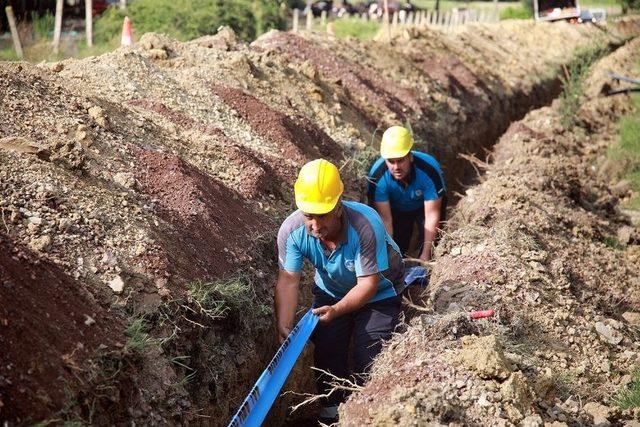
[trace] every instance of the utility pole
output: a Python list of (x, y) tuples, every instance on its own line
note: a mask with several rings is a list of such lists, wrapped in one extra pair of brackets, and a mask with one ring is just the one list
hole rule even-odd
[(5, 9), (8, 21), (13, 42), (14, 48), (18, 57), (18, 58), (22, 59), (24, 57), (22, 47), (17, 28), (15, 17), (13, 10), (11, 6), (7, 6)]
[(61, 33), (62, 22), (63, 6), (63, 0), (56, 0), (55, 22), (54, 31), (53, 46), (53, 50), (54, 54), (59, 54), (59, 49)]
[(92, 48), (93, 44), (93, 0), (85, 0), (85, 10), (86, 32), (87, 46)]

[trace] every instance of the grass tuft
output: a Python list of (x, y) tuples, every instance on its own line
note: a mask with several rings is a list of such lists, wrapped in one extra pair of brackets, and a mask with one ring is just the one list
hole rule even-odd
[(213, 282), (207, 282), (197, 281), (190, 284), (188, 289), (190, 301), (197, 305), (201, 313), (212, 319), (224, 318), (232, 310), (243, 310), (252, 307), (256, 305), (254, 301), (255, 293), (253, 289), (253, 285), (249, 278), (241, 274), (236, 274), (232, 276)]
[(633, 193), (633, 197), (625, 204), (628, 209), (640, 210), (640, 95), (634, 94), (632, 98), (634, 106), (634, 112), (622, 118), (618, 123), (619, 129), (619, 143), (608, 148), (607, 155), (608, 164), (613, 165), (612, 173), (617, 180), (629, 180)]
[(563, 84), (563, 91), (560, 97), (560, 107), (561, 121), (564, 128), (569, 130), (577, 124), (581, 98), (583, 94), (583, 90), (582, 86), (585, 79), (588, 75), (591, 66), (608, 52), (606, 45), (600, 44), (596, 44), (578, 53), (568, 66), (563, 68), (564, 74), (560, 76)]
[(616, 405), (623, 409), (628, 409), (640, 407), (640, 368), (636, 368), (631, 372), (632, 380), (627, 386), (624, 390), (620, 391), (614, 400)]
[(140, 353), (154, 343), (154, 340), (149, 336), (146, 321), (144, 317), (138, 317), (133, 320), (129, 326), (125, 329), (124, 333), (128, 340), (124, 348), (124, 352), (128, 354), (133, 353)]

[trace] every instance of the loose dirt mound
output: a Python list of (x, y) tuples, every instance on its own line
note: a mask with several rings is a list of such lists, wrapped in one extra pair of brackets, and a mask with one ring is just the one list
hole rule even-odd
[(0, 398), (0, 411), (11, 410), (11, 418), (18, 420), (42, 420), (62, 409), (59, 404), (67, 399), (66, 388), (75, 388), (84, 391), (88, 388), (79, 378), (90, 381), (89, 360), (98, 350), (105, 354), (116, 349), (115, 344), (124, 342), (122, 321), (101, 307), (79, 282), (70, 277), (58, 267), (40, 259), (30, 251), (9, 242), (4, 234), (0, 234), (0, 345), (3, 349), (0, 366), (0, 386), (3, 392)]
[[(54, 266), (64, 275), (71, 300), (86, 300), (114, 314), (112, 325), (122, 333), (125, 324), (142, 325), (136, 336), (154, 338), (138, 352), (117, 355), (117, 363), (136, 364), (136, 370), (123, 370), (126, 379), (108, 386), (118, 390), (118, 404), (111, 408), (102, 395), (95, 407), (81, 386), (71, 385), (69, 401), (56, 391), (37, 418), (59, 416), (66, 421), (155, 423), (226, 422), (277, 346), (273, 330), (271, 289), (275, 275), (274, 238), (278, 221), (292, 209), (292, 183), (301, 164), (318, 156), (326, 156), (343, 167), (349, 197), (359, 196), (376, 128), (409, 119), (419, 140), (446, 165), (450, 187), (456, 189), (474, 172), (456, 156), (461, 151), (480, 154), (508, 124), (532, 106), (548, 101), (557, 91), (557, 70), (581, 48), (597, 40), (618, 40), (589, 26), (509, 24), (498, 27), (475, 27), (454, 37), (422, 31), (395, 39), (393, 45), (339, 40), (318, 35), (267, 34), (251, 46), (238, 43), (229, 31), (183, 44), (155, 33), (144, 36), (135, 50), (123, 49), (98, 57), (47, 64), (0, 64), (0, 212), (6, 238), (15, 247), (28, 247), (41, 263)], [(3, 383), (0, 387), (0, 418), (14, 423), (28, 422), (12, 405), (19, 397)], [(18, 363), (8, 379), (13, 383), (30, 368)], [(105, 360), (96, 351), (88, 339), (85, 360)], [(288, 386), (294, 389), (312, 377), (307, 369)], [(539, 48), (543, 41), (564, 40), (553, 52)], [(69, 351), (52, 345), (57, 336), (47, 336), (41, 347)], [(273, 410), (274, 420), (281, 419), (285, 409), (282, 403)], [(43, 356), (34, 348), (27, 360), (30, 365)], [(22, 312), (16, 324), (33, 325)], [(35, 327), (21, 332), (24, 337), (37, 334)], [(428, 67), (429, 58), (437, 58), (437, 68)]]
[[(630, 380), (629, 370), (640, 361), (640, 349), (632, 313), (640, 311), (640, 270), (637, 257), (637, 228), (623, 246), (613, 245), (620, 230), (630, 227), (629, 219), (618, 211), (617, 199), (592, 165), (616, 133), (615, 121), (630, 106), (628, 97), (602, 98), (603, 71), (613, 69), (627, 74), (639, 56), (640, 41), (636, 40), (599, 63), (592, 77), (585, 84), (587, 90), (580, 114), (579, 125), (566, 132), (561, 125), (561, 104), (531, 112), (523, 121), (513, 124), (497, 145), (481, 184), (466, 191), (466, 196), (459, 202), (448, 233), (439, 245), (424, 314), (415, 318), (407, 333), (394, 339), (374, 366), (371, 382), (340, 409), (344, 425), (454, 423), (469, 425), (541, 425), (545, 422), (569, 422), (573, 424), (613, 423), (635, 418), (639, 413), (610, 408), (617, 392)], [(470, 321), (467, 312), (476, 309), (495, 309), (496, 315), (490, 320)]]

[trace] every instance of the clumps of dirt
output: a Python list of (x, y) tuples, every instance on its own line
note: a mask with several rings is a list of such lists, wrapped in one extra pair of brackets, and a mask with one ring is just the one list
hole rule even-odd
[[(123, 345), (122, 324), (118, 317), (101, 307), (81, 284), (58, 267), (39, 258), (36, 254), (24, 247), (11, 243), (4, 233), (0, 233), (0, 345), (2, 352), (0, 367), (0, 419), (26, 424), (47, 418), (66, 406), (70, 412), (74, 407), (65, 389), (73, 387), (85, 388), (79, 378), (89, 381), (90, 377), (99, 373), (90, 371), (89, 361)], [(61, 418), (71, 414), (58, 414)]]
[(459, 361), (468, 369), (477, 373), (477, 375), (484, 379), (488, 379), (505, 380), (510, 377), (512, 370), (509, 362), (504, 356), (502, 346), (492, 334), (484, 337), (466, 336), (461, 338), (462, 349), (457, 356)]
[(270, 141), (274, 145), (279, 147), (284, 158), (293, 159), (298, 162), (303, 163), (312, 159), (321, 157), (333, 159), (341, 158), (342, 148), (321, 129), (311, 123), (308, 119), (301, 115), (289, 116), (275, 110), (251, 95), (233, 87), (212, 86), (213, 93), (235, 110), (243, 119), (247, 121), (254, 131)]
[[(637, 409), (623, 411), (615, 407), (615, 397), (631, 380), (631, 368), (640, 362), (640, 345), (637, 341), (636, 320), (640, 311), (639, 270), (632, 238), (623, 245), (616, 242), (617, 230), (632, 227), (627, 216), (621, 214), (607, 178), (603, 180), (593, 165), (616, 133), (615, 118), (629, 109), (628, 97), (607, 98), (594, 94), (581, 100), (584, 123), (567, 131), (562, 128), (559, 104), (531, 112), (521, 123), (513, 125), (496, 146), (493, 159), (479, 185), (468, 190), (458, 206), (447, 233), (439, 246), (425, 310), (430, 312), (414, 319), (407, 333), (394, 339), (373, 367), (371, 381), (339, 409), (345, 425), (445, 423), (519, 425), (620, 423), (640, 416)], [(606, 68), (628, 69), (638, 57), (639, 40), (635, 40), (598, 64), (595, 74)], [(475, 309), (495, 309), (494, 317), (476, 321), (452, 321)], [(420, 365), (428, 361), (434, 368), (408, 372), (402, 367)], [(592, 123), (589, 112), (606, 110), (612, 112)], [(362, 410), (368, 402), (377, 402), (375, 411)], [(453, 414), (442, 411), (442, 405), (454, 407)], [(460, 327), (471, 322), (475, 328)]]
[[(214, 138), (206, 140), (206, 146), (202, 149), (213, 158), (218, 157), (224, 161), (226, 168), (221, 165), (213, 165), (208, 168), (214, 176), (227, 180), (232, 180), (240, 193), (246, 198), (263, 198), (269, 196), (275, 196), (279, 199), (284, 199), (280, 184), (291, 181), (292, 174), (284, 168), (275, 168), (266, 161), (261, 159), (259, 154), (249, 147), (242, 146), (228, 138), (222, 129), (204, 123), (168, 107), (161, 102), (145, 100), (132, 100), (127, 104), (144, 110), (153, 112), (177, 126), (179, 130), (191, 132), (195, 131)], [(231, 164), (235, 168), (228, 168)]]
[(159, 216), (164, 222), (162, 229), (155, 232), (158, 239), (163, 242), (162, 247), (173, 275), (177, 273), (189, 280), (210, 280), (215, 277), (221, 277), (237, 264), (251, 261), (251, 243), (255, 241), (269, 220), (262, 214), (253, 212), (239, 195), (235, 194), (218, 181), (200, 171), (176, 155), (140, 150), (138, 154), (138, 166), (136, 170), (136, 179), (140, 184), (141, 192), (154, 200)]
[(261, 51), (275, 50), (287, 55), (300, 62), (308, 61), (327, 78), (344, 87), (353, 104), (357, 105), (362, 115), (369, 118), (370, 123), (378, 123), (381, 117), (387, 123), (402, 121), (406, 118), (407, 105), (418, 110), (419, 106), (414, 93), (390, 80), (382, 77), (369, 68), (336, 55), (335, 53), (321, 47), (298, 35), (291, 33), (278, 32), (263, 37), (252, 43), (252, 48)]

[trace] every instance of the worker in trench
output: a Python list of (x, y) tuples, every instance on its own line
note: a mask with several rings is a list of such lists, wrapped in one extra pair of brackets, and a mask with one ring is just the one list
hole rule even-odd
[[(319, 322), (311, 337), (314, 346), (315, 367), (341, 378), (355, 378), (356, 383), (362, 383), (373, 359), (380, 352), (383, 340), (390, 338), (398, 321), (401, 305), (399, 294), (403, 287), (403, 261), (398, 247), (386, 231), (383, 222), (375, 210), (362, 203), (342, 200), (343, 184), (336, 166), (322, 158), (305, 164), (300, 171), (294, 187), (297, 209), (281, 225), (277, 238), (279, 262), (279, 273), (275, 293), (275, 301), (278, 335), (283, 342), (292, 329), (298, 301), (299, 286), (304, 258), (316, 268), (313, 289), (313, 312), (319, 316)], [(330, 377), (316, 370), (316, 381), (318, 393), (326, 396), (321, 399), (320, 421), (327, 423), (336, 421), (338, 405), (347, 397), (342, 390), (332, 390)], [(354, 370), (349, 370), (349, 347), (352, 343)]]
[(411, 150), (414, 144), (412, 134), (403, 126), (392, 126), (384, 132), (381, 143), (380, 152), (381, 156), (373, 165), (368, 176), (368, 203), (375, 208), (381, 216), (387, 231), (398, 245), (404, 257), (415, 251), (420, 260), (429, 261), (432, 256), (433, 245), (437, 238), (438, 229), (446, 218), (446, 187), (443, 172), (438, 162), (433, 156), (419, 151)]

